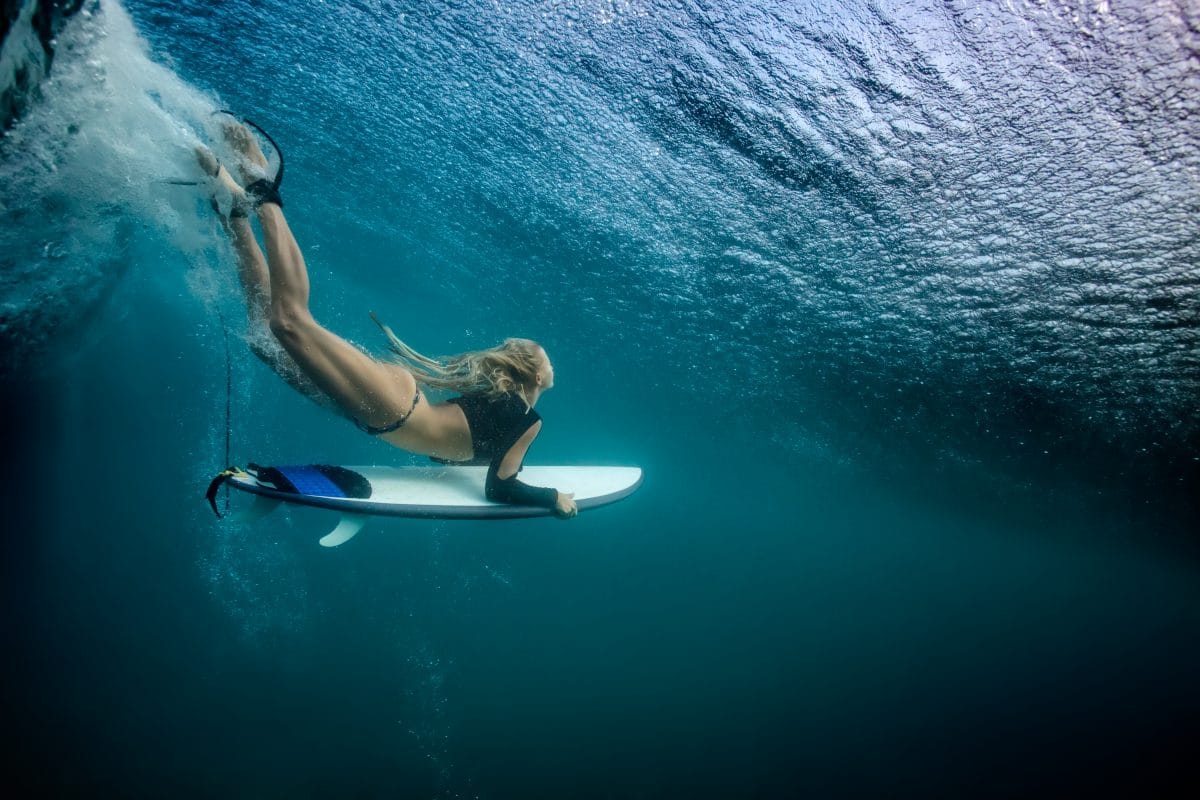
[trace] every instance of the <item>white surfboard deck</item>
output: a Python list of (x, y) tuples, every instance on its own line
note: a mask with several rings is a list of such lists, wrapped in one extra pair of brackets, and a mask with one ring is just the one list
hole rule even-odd
[[(379, 515), (433, 519), (506, 519), (551, 516), (554, 511), (544, 508), (493, 503), (485, 498), (484, 489), (487, 466), (441, 466), (373, 467), (345, 467), (367, 478), (373, 488), (369, 498), (332, 497), (281, 491), (246, 474), (231, 476), (228, 485), (256, 496), (254, 505), (240, 514), (241, 520), (259, 519), (283, 503), (311, 506), (343, 512), (343, 516), (337, 527), (319, 541), (322, 545), (330, 547), (344, 543), (357, 534), (370, 516)], [(580, 512), (613, 503), (630, 495), (641, 485), (643, 474), (640, 467), (550, 466), (526, 466), (518, 476), (523, 482), (537, 486), (548, 486), (573, 495)]]

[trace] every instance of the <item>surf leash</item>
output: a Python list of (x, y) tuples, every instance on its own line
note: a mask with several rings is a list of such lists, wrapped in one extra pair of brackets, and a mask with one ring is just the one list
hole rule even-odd
[[(217, 493), (223, 484), (231, 478), (236, 477), (249, 477), (248, 473), (235, 466), (230, 466), (224, 470), (211, 481), (205, 494), (205, 498), (209, 503), (218, 519), (222, 518), (222, 512), (217, 508), (216, 497)], [(228, 514), (228, 488), (226, 485), (226, 506), (225, 510)]]
[[(232, 414), (232, 359), (228, 329), (223, 313), (218, 309), (217, 311), (222, 330), (225, 355), (226, 390), (225, 407), (224, 463), (231, 464)], [(227, 486), (224, 498), (225, 512), (228, 513), (229, 507), (229, 491)]]
[[(259, 196), (272, 197), (278, 203), (278, 190), (283, 178), (285, 161), (283, 151), (271, 135), (258, 124), (229, 110), (217, 110), (212, 115), (224, 114), (254, 129), (268, 141), (278, 155), (279, 166), (273, 179), (269, 182), (264, 179), (254, 182), (247, 190), (257, 187), (256, 192)], [(224, 463), (232, 465), (232, 385), (233, 381), (232, 358), (228, 325), (219, 307), (217, 311), (222, 331), (225, 359), (226, 394), (225, 408)], [(217, 491), (231, 477), (248, 474), (235, 466), (230, 466), (211, 481), (205, 496), (217, 517), (221, 519), (222, 513), (217, 509), (216, 497)], [(176, 185), (199, 185), (199, 181), (169, 180), (165, 182)], [(230, 502), (229, 487), (225, 485), (224, 510), (228, 514)]]

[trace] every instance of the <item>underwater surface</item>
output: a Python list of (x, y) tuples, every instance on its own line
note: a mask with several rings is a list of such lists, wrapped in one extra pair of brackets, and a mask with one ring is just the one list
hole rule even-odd
[[(842, 2), (490, 2), (90, 0), (59, 34), (52, 71), (24, 116), (0, 141), (0, 393), (3, 445), (3, 697), (10, 784), (42, 796), (557, 798), (1146, 795), (1195, 791), (1194, 745), (1200, 738), (1200, 555), (1196, 531), (1200, 462), (1200, 5), (1176, 1)], [(369, 310), (420, 351), (443, 355), (526, 335), (546, 345), (558, 383), (537, 405), (546, 423), (527, 463), (641, 464), (647, 481), (632, 498), (566, 522), (544, 519), (484, 523), (381, 519), (333, 551), (315, 543), (334, 523), (330, 513), (298, 508), (249, 525), (215, 519), (202, 498), (207, 481), (228, 463), (422, 464), (297, 395), (253, 356), (230, 248), (208, 203), (192, 147), (217, 144), (215, 109), (235, 109), (269, 130), (286, 155), (285, 210), (308, 260), (316, 318), (373, 353), (386, 348)]]

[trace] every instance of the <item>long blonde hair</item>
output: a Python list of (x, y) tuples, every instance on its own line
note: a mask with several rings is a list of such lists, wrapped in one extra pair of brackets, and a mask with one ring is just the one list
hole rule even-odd
[(415, 351), (396, 336), (391, 329), (371, 313), (372, 318), (388, 338), (391, 350), (400, 364), (410, 371), (418, 382), (430, 387), (496, 398), (506, 394), (516, 394), (530, 406), (526, 390), (534, 387), (543, 362), (542, 349), (539, 344), (529, 339), (509, 338), (496, 347), (433, 359)]

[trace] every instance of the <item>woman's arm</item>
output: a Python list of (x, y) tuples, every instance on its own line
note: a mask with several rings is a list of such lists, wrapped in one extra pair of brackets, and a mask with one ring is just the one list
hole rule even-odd
[(518, 505), (528, 505), (554, 509), (557, 515), (563, 518), (573, 517), (578, 512), (572, 494), (561, 493), (552, 488), (536, 487), (518, 480), (517, 476), (529, 447), (540, 431), (542, 422), (538, 420), (525, 431), (503, 456), (494, 459), (490, 464), (485, 485), (485, 495), (490, 501)]

